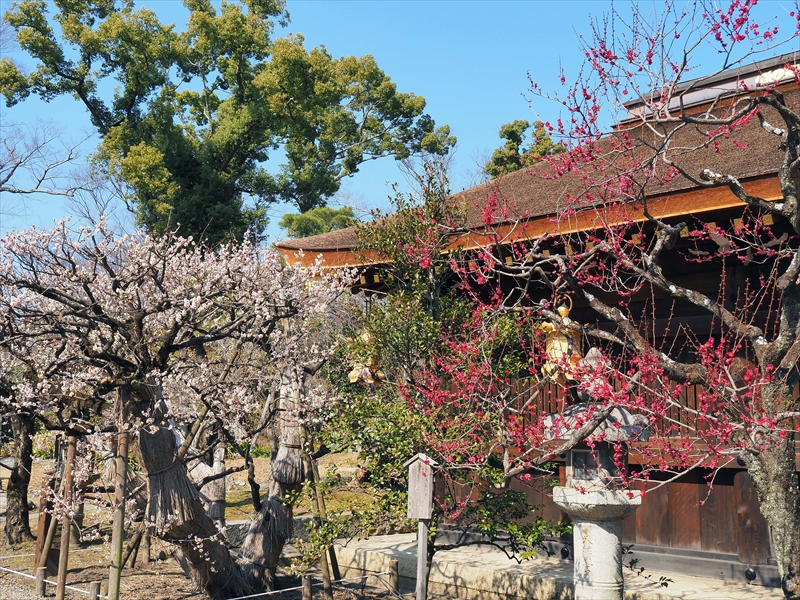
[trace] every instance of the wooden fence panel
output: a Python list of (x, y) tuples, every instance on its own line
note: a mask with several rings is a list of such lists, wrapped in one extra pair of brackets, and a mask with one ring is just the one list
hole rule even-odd
[(656, 489), (651, 489), (647, 491), (640, 508), (635, 511), (636, 523), (636, 543), (649, 545), (669, 547), (670, 541), (669, 504), (669, 494), (667, 486), (663, 486)]
[(736, 472), (730, 469), (724, 469), (716, 475), (713, 486), (709, 493), (709, 488), (705, 484), (700, 491), (700, 500), (704, 503), (700, 508), (700, 528), (701, 550), (711, 552), (738, 554), (738, 536), (736, 532), (738, 525), (734, 487), (734, 477)]
[(756, 565), (766, 563), (771, 554), (771, 547), (768, 526), (759, 509), (758, 499), (749, 474), (745, 471), (739, 471), (734, 477), (734, 489), (737, 506), (736, 511), (738, 519), (736, 530), (738, 538), (738, 555), (741, 563)]
[(696, 480), (700, 478), (695, 475), (686, 481), (679, 481), (671, 482), (666, 486), (668, 490), (668, 504), (670, 539), (669, 547), (701, 550), (701, 528), (699, 499), (699, 488), (703, 483)]

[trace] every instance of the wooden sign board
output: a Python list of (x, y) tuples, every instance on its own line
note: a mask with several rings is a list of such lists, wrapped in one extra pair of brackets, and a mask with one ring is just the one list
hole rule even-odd
[(410, 519), (428, 520), (432, 517), (433, 479), (433, 468), (437, 463), (422, 453), (416, 455), (403, 465), (409, 468), (408, 512), (406, 516)]

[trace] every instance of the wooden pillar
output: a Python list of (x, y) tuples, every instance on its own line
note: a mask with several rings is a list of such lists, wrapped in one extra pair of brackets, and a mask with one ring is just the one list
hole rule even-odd
[[(314, 488), (317, 501), (320, 519), (324, 522), (327, 521), (327, 514), (324, 496), (319, 487), (320, 478), (318, 466), (316, 459), (312, 456), (309, 457), (311, 463)], [(331, 573), (334, 580), (341, 580), (341, 573), (339, 568), (334, 546), (332, 544), (328, 549), (328, 556), (331, 569)]]
[(389, 567), (388, 584), (390, 591), (395, 594), (399, 594), (399, 561), (395, 559), (391, 559), (389, 563)]
[(128, 561), (132, 556), (131, 566), (135, 566), (136, 557), (137, 555), (139, 546), (143, 537), (146, 526), (144, 522), (142, 522), (137, 525), (136, 529), (130, 539), (122, 557), (120, 569), (124, 569)]
[(112, 529), (112, 553), (109, 571), (108, 600), (119, 600), (120, 579), (123, 561), (124, 523), (125, 513), (128, 443), (128, 435), (125, 431), (117, 434), (117, 449), (115, 467), (115, 505)]
[(427, 544), (430, 520), (428, 519), (420, 519), (418, 526), (417, 568), (416, 593), (416, 600), (426, 600), (427, 596)]
[(67, 454), (65, 468), (63, 491), (64, 511), (61, 523), (62, 528), (61, 533), (59, 555), (59, 565), (56, 590), (56, 600), (64, 600), (67, 573), (68, 569), (68, 559), (70, 535), (70, 525), (71, 521), (70, 510), (72, 499), (73, 471), (76, 446), (76, 435), (70, 434), (67, 439)]
[(58, 524), (58, 520), (54, 515), (50, 515), (49, 523), (42, 547), (41, 554), (42, 560), (48, 573), (54, 577), (58, 574), (58, 556), (57, 552), (53, 550), (53, 544)]
[(432, 512), (434, 481), (434, 475), (433, 468), (437, 463), (425, 455), (420, 453), (408, 460), (403, 466), (409, 468), (409, 489), (407, 518), (412, 519), (419, 519), (418, 530), (417, 566), (416, 583), (416, 600), (426, 600), (427, 592), (427, 550), (429, 529)]

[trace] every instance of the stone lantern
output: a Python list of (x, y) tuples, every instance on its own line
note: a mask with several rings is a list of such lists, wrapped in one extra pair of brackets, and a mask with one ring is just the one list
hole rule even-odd
[[(627, 453), (623, 458), (623, 464), (614, 460), (615, 445), (626, 447), (629, 441), (647, 440), (647, 419), (616, 407), (595, 430), (589, 438), (595, 441), (590, 445), (583, 441), (570, 450), (567, 456), (566, 485), (553, 488), (553, 501), (573, 520), (575, 600), (623, 600), (621, 521), (641, 505), (641, 493), (619, 489), (618, 468), (627, 465)], [(561, 413), (548, 415), (545, 420), (546, 438), (553, 440), (566, 439), (600, 408), (586, 402), (569, 407)]]

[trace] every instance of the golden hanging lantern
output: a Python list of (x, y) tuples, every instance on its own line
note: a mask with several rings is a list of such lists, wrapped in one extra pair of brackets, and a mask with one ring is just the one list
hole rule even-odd
[[(546, 322), (537, 326), (545, 335), (545, 349), (547, 360), (540, 370), (545, 377), (561, 373), (568, 379), (572, 380), (581, 358), (580, 352), (581, 340), (579, 332), (571, 330), (564, 331), (552, 323)], [(561, 303), (556, 310), (565, 322), (569, 322), (569, 317), (572, 307), (572, 299), (567, 295), (565, 298), (568, 303)]]
[[(367, 359), (366, 364), (357, 362), (353, 364), (353, 367), (348, 376), (350, 383), (358, 383), (362, 385), (373, 384), (380, 386), (385, 377), (385, 375), (381, 368), (382, 365), (380, 360), (372, 356)], [(360, 337), (361, 341), (366, 345), (371, 345), (372, 341), (372, 337), (368, 332), (364, 332)]]

